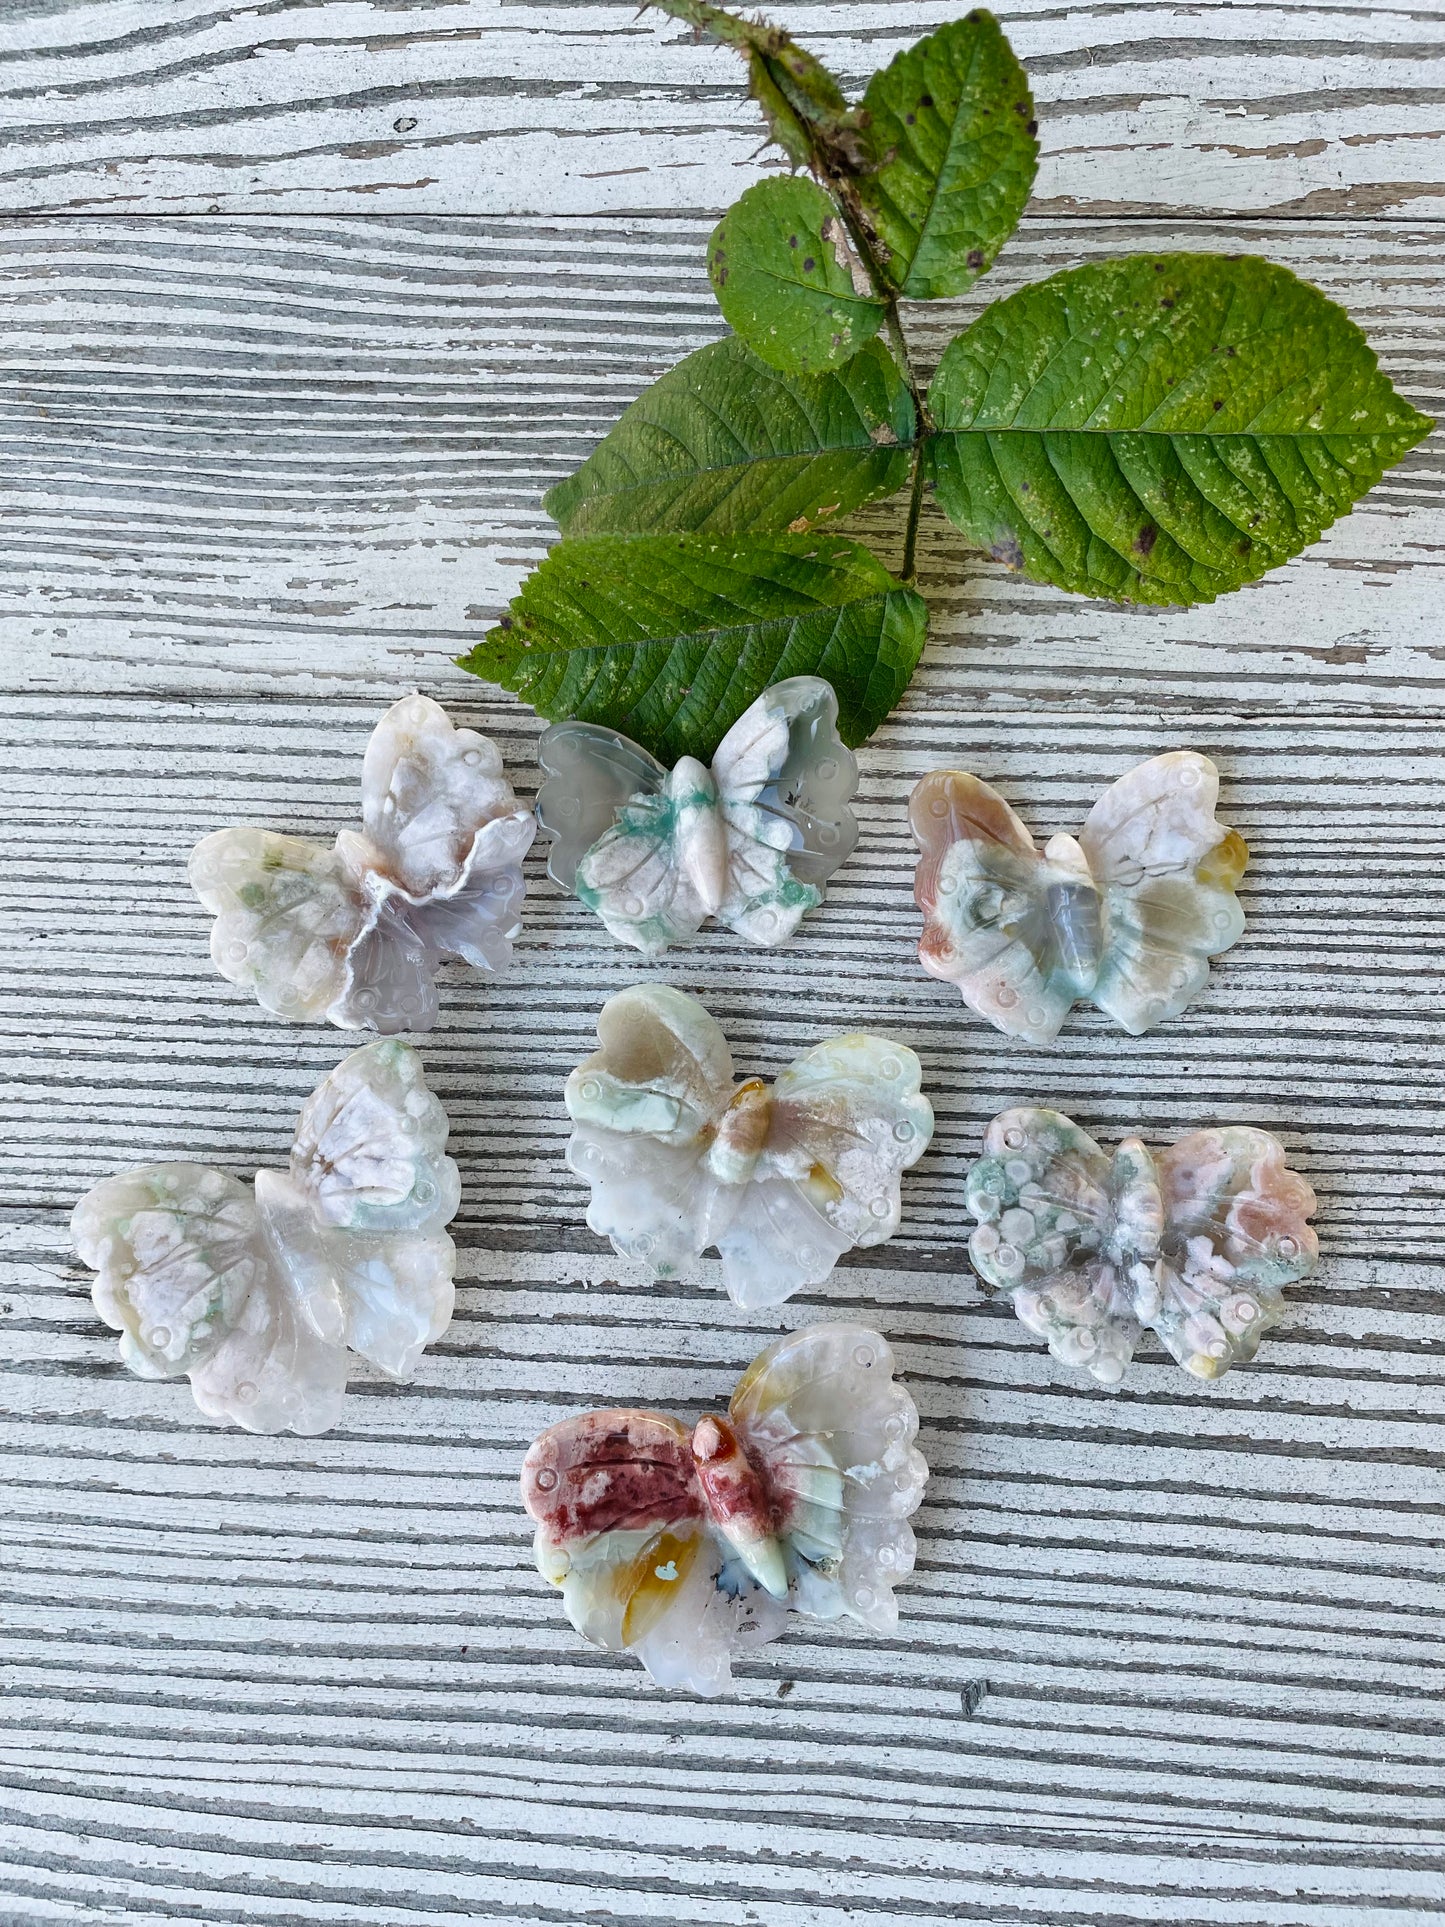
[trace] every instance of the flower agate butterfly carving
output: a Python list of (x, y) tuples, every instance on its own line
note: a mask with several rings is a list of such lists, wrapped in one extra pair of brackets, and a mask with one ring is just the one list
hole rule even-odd
[(913, 1569), (916, 1545), (908, 1520), (921, 1500), (928, 1469), (913, 1444), (918, 1417), (911, 1397), (893, 1378), (894, 1358), (881, 1336), (853, 1324), (814, 1326), (776, 1341), (755, 1359), (735, 1389), (726, 1417), (708, 1415), (690, 1429), (671, 1417), (647, 1411), (596, 1411), (562, 1422), (541, 1435), (526, 1455), (522, 1478), (524, 1502), (536, 1524), (535, 1551), (539, 1572), (562, 1590), (566, 1614), (579, 1633), (605, 1650), (635, 1652), (655, 1683), (715, 1695), (730, 1686), (732, 1655), (780, 1636), (789, 1610), (826, 1621), (848, 1616), (882, 1633), (893, 1632), (899, 1618), (891, 1587)]
[(121, 1360), (141, 1378), (189, 1376), (199, 1409), (257, 1432), (322, 1433), (337, 1421), (346, 1386), (348, 1348), (397, 1380), (410, 1377), (424, 1348), (445, 1330), (452, 1314), (454, 1246), (444, 1230), (460, 1199), (457, 1167), (445, 1153), (448, 1122), (411, 1047), (387, 1039), (352, 1053), (325, 1078), (301, 1112), (287, 1172), (258, 1170), (253, 1188), (205, 1166), (185, 1162), (149, 1166), (101, 1181), (76, 1207), (71, 1230), (82, 1261), (98, 1271), (92, 1299), (104, 1322), (121, 1332)]
[(495, 973), (508, 967), (525, 887), (520, 866), (536, 831), (532, 813), (518, 806), (494, 744), (472, 731), (454, 728), (440, 705), (416, 694), (399, 702), (382, 718), (367, 747), (362, 770), (362, 832), (341, 831), (330, 849), (290, 836), (248, 826), (219, 830), (196, 846), (188, 866), (192, 887), (216, 920), (211, 945), (216, 967), (231, 981), (252, 990), (264, 1009), (293, 1020), (326, 1019), (340, 1027), (391, 1031), (428, 1029), (436, 1020), (435, 968), (447, 956)]
[(694, 935), (710, 916), (753, 943), (771, 947), (789, 939), (806, 911), (823, 901), (823, 884), (851, 853), (858, 831), (849, 803), (857, 783), (856, 761), (837, 735), (837, 700), (828, 682), (806, 675), (778, 683), (764, 692), (722, 739), (710, 768), (685, 755), (670, 772), (644, 749), (611, 729), (582, 722), (559, 723), (544, 734), (539, 751), (546, 774), (536, 809), (543, 832), (555, 839), (548, 865), (553, 878), (595, 912), (613, 935), (651, 957)]
[(1209, 958), (1229, 948), (1243, 934), (1244, 918), (1234, 893), (1248, 857), (1243, 839), (1214, 820), (1219, 774), (1207, 757), (1181, 750), (1154, 758), (1116, 782), (1093, 808), (1078, 839), (1056, 834), (1040, 855), (1024, 823), (992, 788), (967, 773), (937, 770), (920, 782), (910, 800), (910, 820), (922, 852), (914, 892), (926, 921), (918, 952), (925, 971), (958, 986), (966, 1003), (998, 1029), (1037, 1044), (1053, 1042), (1076, 999), (1091, 1002), (1135, 1035), (1182, 1013), (1208, 980)]
[(1283, 1316), (1281, 1289), (1313, 1270), (1319, 1245), (1307, 1221), (1317, 1202), (1308, 1182), (1287, 1167), (1285, 1148), (1267, 1131), (1238, 1125), (1200, 1131), (1153, 1155), (1136, 1137), (1122, 1141), (1111, 1160), (1088, 1134), (1056, 1110), (1015, 1108), (994, 1119), (967, 1182), (968, 1209), (979, 1222), (968, 1247), (973, 1266), (988, 1288), (1011, 1291), (1015, 1312), (1060, 1361), (1112, 1385), (1120, 1380), (1145, 1327), (1154, 1331), (1180, 1365), (1198, 1377), (1212, 1379), (1255, 1355), (1261, 1336)]
[(721, 1254), (723, 1283), (736, 1304), (749, 1308), (780, 1303), (802, 1287), (825, 1280), (844, 1251), (889, 1239), (900, 1222), (900, 1172), (920, 1159), (933, 1133), (933, 1110), (920, 1092), (919, 1060), (907, 1047), (864, 1033), (833, 1037), (804, 1053), (769, 1088), (760, 1077), (738, 1084), (722, 1029), (696, 999), (667, 986), (637, 986), (610, 999), (598, 1018), (599, 1052), (572, 1072), (566, 1087), (566, 1105), (575, 1125), (567, 1161), (593, 1188), (586, 1222), (623, 1256), (646, 1263), (658, 1277), (674, 1275), (711, 1245)]

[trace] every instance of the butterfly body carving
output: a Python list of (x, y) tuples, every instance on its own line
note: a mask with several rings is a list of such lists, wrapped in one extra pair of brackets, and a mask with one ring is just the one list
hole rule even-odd
[(71, 1229), (81, 1260), (97, 1271), (92, 1300), (104, 1321), (119, 1332), (121, 1360), (141, 1378), (189, 1376), (199, 1409), (257, 1432), (320, 1433), (336, 1422), (346, 1387), (348, 1349), (399, 1380), (411, 1376), (424, 1348), (444, 1331), (452, 1315), (454, 1248), (444, 1229), (461, 1195), (457, 1167), (444, 1151), (448, 1127), (442, 1107), (425, 1086), (417, 1053), (398, 1041), (385, 1039), (354, 1053), (333, 1070), (305, 1104), (287, 1171), (258, 1170), (253, 1187), (194, 1162), (152, 1165), (104, 1180), (76, 1206)]
[(373, 732), (362, 767), (362, 831), (343, 830), (330, 848), (259, 828), (237, 827), (214, 832), (195, 847), (188, 866), (192, 887), (215, 919), (211, 949), (217, 968), (276, 1015), (389, 1033), (430, 1028), (439, 1012), (434, 976), (444, 958), (456, 957), (475, 968), (499, 973), (509, 965), (525, 888), (520, 866), (537, 828), (532, 813), (518, 806), (494, 744), (474, 732), (455, 728), (439, 705), (417, 694), (394, 704)]
[(539, 1572), (562, 1590), (567, 1617), (584, 1637), (610, 1651), (633, 1650), (659, 1685), (681, 1685), (708, 1696), (727, 1690), (732, 1656), (779, 1636), (790, 1610), (825, 1620), (848, 1616), (884, 1633), (898, 1623), (892, 1586), (912, 1569), (916, 1549), (908, 1520), (922, 1496), (928, 1470), (913, 1444), (918, 1417), (881, 1336), (853, 1324), (818, 1325), (780, 1339), (758, 1356), (738, 1384), (726, 1414), (708, 1414), (690, 1427), (663, 1413), (621, 1410), (586, 1413), (549, 1428), (529, 1449), (522, 1473), (523, 1501), (536, 1524), (535, 1553)]
[(857, 780), (856, 762), (837, 734), (837, 702), (831, 686), (817, 677), (795, 677), (768, 688), (723, 738), (710, 766), (684, 755), (670, 771), (638, 745), (607, 727), (576, 722), (557, 723), (541, 739), (540, 756), (546, 775), (537, 799), (537, 821), (553, 842), (548, 872), (601, 919), (614, 936), (651, 957), (695, 935), (706, 920), (716, 919), (750, 942), (771, 947), (788, 940), (807, 911), (823, 901), (823, 885), (854, 848), (858, 827), (849, 805)]
[(990, 786), (961, 771), (934, 771), (914, 789), (909, 818), (921, 849), (914, 894), (926, 921), (918, 952), (925, 971), (957, 985), (966, 1003), (998, 1029), (1037, 1044), (1053, 1042), (1075, 1001), (1090, 1001), (1135, 1035), (1183, 1012), (1209, 978), (1209, 959), (1237, 942), (1245, 922), (1235, 894), (1248, 854), (1241, 839), (1214, 819), (1219, 776), (1209, 759), (1191, 752), (1173, 752), (1146, 762), (1115, 783), (1094, 808), (1080, 836), (1054, 835), (1040, 853), (1023, 821)]
[(1111, 1159), (1072, 1119), (1048, 1109), (1015, 1109), (996, 1117), (967, 1179), (967, 1207), (979, 1222), (968, 1246), (973, 1267), (989, 1289), (1010, 1292), (1017, 1316), (1065, 1364), (1086, 1369), (1103, 1383), (1118, 1384), (1145, 1329), (1152, 1329), (1181, 1366), (1207, 1380), (1253, 1357), (1263, 1334), (1283, 1316), (1282, 1288), (1312, 1271), (1319, 1249), (1308, 1219), (1317, 1204), (1308, 1182), (1287, 1167), (1285, 1149), (1272, 1134), (1254, 1127), (1228, 1126), (1193, 1133), (1155, 1154), (1136, 1138), (1124, 1139)]
[(886, 1240), (901, 1221), (900, 1173), (921, 1158), (933, 1131), (932, 1109), (920, 1090), (920, 1066), (912, 1051), (890, 1040), (862, 1033), (828, 1039), (800, 1057), (772, 1086), (757, 1077), (736, 1085), (730, 1052), (720, 1027), (697, 1000), (669, 986), (637, 986), (609, 999), (597, 1021), (601, 1049), (570, 1075), (564, 1096), (575, 1126), (567, 1161), (593, 1188), (586, 1221), (623, 1256), (644, 1263), (658, 1276), (675, 1275), (712, 1245), (721, 1254), (724, 1285), (737, 1304), (778, 1304), (804, 1285), (822, 1282), (845, 1250)]

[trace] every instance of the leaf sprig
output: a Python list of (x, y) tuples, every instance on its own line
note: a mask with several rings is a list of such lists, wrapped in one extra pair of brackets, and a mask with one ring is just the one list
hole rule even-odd
[[(951, 342), (926, 390), (912, 367), (899, 302), (957, 296), (987, 271), (1021, 218), (1038, 164), (1035, 113), (1025, 74), (995, 18), (981, 9), (933, 31), (874, 75), (856, 106), (818, 60), (778, 28), (697, 0), (653, 2), (741, 54), (769, 132), (795, 169), (747, 189), (708, 243), (707, 273), (732, 336), (690, 355), (636, 400), (579, 469), (544, 498), (564, 537), (463, 666), (521, 695), (549, 719), (576, 717), (615, 725), (663, 757), (706, 756), (762, 689), (781, 676), (817, 672), (836, 686), (843, 739), (861, 743), (900, 699), (925, 642), (926, 607), (911, 587), (924, 488), (959, 530), (1008, 569), (1069, 591), (1134, 603), (1191, 605), (1240, 587), (1301, 552), (1434, 426), (1395, 393), (1359, 328), (1320, 291), (1261, 258), (1191, 254), (1139, 256), (1064, 271), (992, 305)], [(858, 543), (815, 533), (820, 523), (907, 489), (901, 580)]]

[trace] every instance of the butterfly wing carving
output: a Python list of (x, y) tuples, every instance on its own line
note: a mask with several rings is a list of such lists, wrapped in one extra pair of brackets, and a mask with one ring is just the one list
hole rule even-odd
[(549, 875), (566, 890), (575, 891), (577, 863), (612, 827), (619, 811), (630, 802), (656, 796), (664, 787), (668, 772), (650, 753), (613, 729), (570, 720), (550, 727), (540, 738), (539, 759), (546, 776), (538, 792), (536, 809), (538, 825), (551, 840), (548, 862)]
[(837, 733), (837, 700), (831, 685), (819, 678), (802, 675), (769, 687), (728, 732), (713, 757), (712, 772), (726, 829), (727, 879), (717, 918), (750, 942), (771, 948), (792, 936), (806, 911), (822, 902), (824, 884), (852, 852), (859, 832), (850, 804), (857, 785), (857, 763)]
[(72, 1236), (82, 1261), (97, 1271), (92, 1300), (103, 1321), (121, 1333), (120, 1356), (129, 1369), (145, 1379), (188, 1375), (200, 1410), (257, 1432), (320, 1433), (336, 1422), (345, 1388), (344, 1352), (318, 1334), (299, 1306), (267, 1235), (253, 1191), (234, 1179), (200, 1165), (181, 1163), (146, 1167), (101, 1182), (82, 1199), (72, 1218)]
[(957, 985), (967, 1005), (999, 1029), (1041, 1045), (1053, 1041), (1074, 1001), (1074, 989), (1062, 970), (1057, 932), (1049, 914), (1047, 869), (1026, 826), (992, 787), (961, 771), (935, 771), (917, 785), (910, 798), (910, 823), (922, 853), (915, 879), (915, 899), (925, 919), (918, 955), (926, 972)]
[(1255, 1355), (1262, 1335), (1283, 1316), (1282, 1289), (1314, 1270), (1319, 1244), (1308, 1219), (1316, 1207), (1315, 1193), (1304, 1179), (1288, 1168), (1284, 1146), (1270, 1133), (1253, 1127), (1231, 1126), (1193, 1133), (1162, 1152), (1157, 1159), (1165, 1219), (1164, 1254), (1160, 1267), (1159, 1305), (1150, 1323), (1178, 1362), (1197, 1376), (1210, 1379)]
[(879, 1631), (892, 1632), (899, 1618), (892, 1588), (914, 1568), (915, 1542), (908, 1520), (920, 1502), (928, 1470), (914, 1443), (919, 1419), (912, 1399), (894, 1377), (893, 1352), (878, 1334), (849, 1323), (815, 1325), (777, 1340), (755, 1359), (735, 1390), (729, 1410), (740, 1439), (762, 1470), (777, 1507), (778, 1531), (788, 1557), (793, 1608), (819, 1618), (850, 1616)]
[(98, 1312), (121, 1335), (121, 1360), (143, 1377), (189, 1376), (199, 1408), (259, 1432), (321, 1433), (335, 1423), (345, 1389), (348, 1348), (397, 1378), (410, 1375), (425, 1345), (441, 1334), (451, 1315), (454, 1247), (442, 1228), (458, 1206), (459, 1182), (455, 1164), (445, 1156), (446, 1117), (423, 1081), (418, 1058), (407, 1046), (387, 1039), (352, 1054), (325, 1079), (303, 1110), (288, 1172), (259, 1171), (253, 1188), (192, 1163), (154, 1166), (103, 1181), (79, 1203), (72, 1223), (78, 1251), (99, 1273), (92, 1293)]
[(230, 981), (251, 991), (264, 1009), (295, 1021), (326, 1019), (346, 994), (350, 954), (370, 918), (351, 875), (333, 850), (259, 828), (239, 827), (217, 831), (197, 844), (188, 862), (189, 883), (214, 919), (210, 948), (217, 970)]
[(1079, 840), (1103, 900), (1104, 941), (1099, 973), (1089, 999), (1127, 1030), (1138, 1035), (1182, 1013), (1207, 983), (1210, 958), (1234, 945), (1244, 930), (1244, 917), (1235, 893), (1248, 854), (1241, 839), (1214, 819), (1220, 779), (1209, 758), (1181, 750), (1154, 758), (1117, 781), (1093, 807)]
[(548, 873), (594, 912), (614, 936), (651, 957), (696, 933), (708, 913), (681, 858), (682, 819), (710, 799), (691, 797), (690, 771), (682, 770), (678, 781), (641, 746), (603, 726), (568, 721), (550, 728), (541, 738), (540, 757), (547, 774), (537, 796), (539, 826), (553, 839)]
[(714, 1694), (727, 1685), (729, 1653), (757, 1607), (718, 1587), (724, 1552), (708, 1531), (687, 1428), (660, 1413), (601, 1410), (550, 1427), (529, 1449), (522, 1473), (524, 1503), (537, 1524), (534, 1549), (539, 1572), (561, 1589), (567, 1618), (584, 1638), (608, 1651), (635, 1650), (656, 1682)]
[(979, 1221), (968, 1246), (974, 1269), (989, 1288), (1010, 1294), (1016, 1314), (1025, 1326), (1047, 1341), (1051, 1353), (1066, 1365), (1086, 1369), (1107, 1384), (1119, 1382), (1142, 1333), (1128, 1269), (1117, 1262), (1111, 1243), (1115, 1216), (1115, 1173), (1110, 1159), (1091, 1136), (1058, 1111), (1020, 1107), (1001, 1114), (987, 1127), (982, 1158), (969, 1171), (966, 1194), (969, 1211)]
[(720, 1195), (704, 1164), (708, 1138), (728, 1104), (733, 1085), (732, 1060), (721, 1028), (697, 1000), (667, 986), (638, 986), (610, 998), (598, 1018), (599, 1051), (570, 1074), (564, 1097), (575, 1127), (567, 1152), (568, 1164), (593, 1187), (586, 1220), (593, 1230), (610, 1239), (619, 1254), (646, 1263), (657, 1276), (675, 1275), (714, 1240)]
[(730, 1220), (717, 1236), (725, 1286), (735, 1303), (749, 1308), (778, 1303), (805, 1286), (823, 1282), (846, 1250), (883, 1242), (897, 1230), (901, 1215), (900, 1178), (924, 1153), (934, 1130), (931, 1106), (921, 1092), (921, 1068), (914, 1052), (885, 1038), (859, 1033), (829, 1039), (804, 1054), (775, 1081), (765, 1146)]
[(827, 1620), (847, 1614), (883, 1632), (897, 1625), (891, 1586), (913, 1568), (915, 1547), (908, 1519), (919, 1503), (927, 1470), (913, 1444), (918, 1416), (906, 1391), (893, 1380), (893, 1356), (879, 1335), (853, 1326), (832, 1324), (779, 1340), (756, 1359), (737, 1387), (728, 1412), (742, 1480), (758, 1492), (765, 1532), (776, 1546), (776, 1593), (763, 1585), (739, 1552), (726, 1497), (705, 1486), (698, 1469), (727, 1428), (705, 1418), (693, 1432), (663, 1414), (635, 1411), (591, 1412), (549, 1428), (529, 1449), (522, 1472), (523, 1501), (536, 1524), (535, 1556), (542, 1575), (560, 1588), (568, 1618), (583, 1636), (609, 1651), (634, 1651), (656, 1683), (713, 1695), (730, 1685), (732, 1657), (779, 1636), (789, 1609)]
[(459, 1170), (444, 1150), (449, 1129), (444, 1109), (425, 1084), (418, 1054), (397, 1040), (382, 1040), (353, 1053), (330, 1073), (302, 1109), (287, 1175), (259, 1173), (258, 1193), (273, 1210), (293, 1276), (317, 1328), (397, 1379), (411, 1376), (424, 1348), (443, 1333), (452, 1315), (455, 1248), (443, 1228), (456, 1212), (460, 1196)]

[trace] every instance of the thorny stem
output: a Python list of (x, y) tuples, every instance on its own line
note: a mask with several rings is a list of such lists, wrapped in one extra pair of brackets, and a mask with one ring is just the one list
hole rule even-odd
[[(793, 159), (806, 154), (809, 169), (835, 200), (859, 258), (884, 306), (883, 325), (913, 401), (917, 428), (901, 576), (905, 582), (914, 577), (917, 530), (921, 513), (924, 475), (922, 447), (928, 428), (927, 398), (914, 372), (899, 314), (898, 301), (873, 247), (853, 185), (853, 168), (836, 122), (833, 128), (798, 109), (794, 99), (797, 84), (782, 58), (788, 51), (808, 61), (821, 77), (822, 70), (777, 28), (739, 18), (704, 0), (652, 0), (661, 10), (732, 47), (770, 82), (772, 117), (787, 117), (787, 139), (774, 134)], [(826, 87), (831, 94), (836, 84), (827, 76)]]

